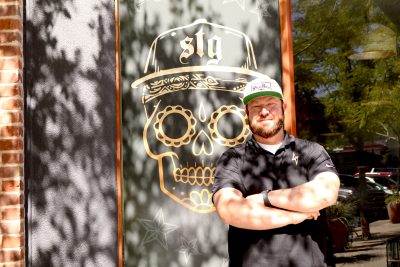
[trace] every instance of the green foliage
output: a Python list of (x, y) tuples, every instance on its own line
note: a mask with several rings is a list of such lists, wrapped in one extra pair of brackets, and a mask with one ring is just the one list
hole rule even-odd
[(299, 136), (306, 138), (310, 137), (329, 148), (341, 147), (351, 145), (358, 150), (363, 150), (365, 143), (372, 143), (378, 139), (394, 140), (398, 143), (400, 135), (400, 61), (397, 56), (385, 59), (365, 60), (349, 60), (352, 42), (361, 35), (367, 23), (380, 23), (392, 29), (399, 37), (399, 30), (371, 0), (367, 6), (362, 0), (349, 1), (324, 0), (320, 1), (296, 1), (292, 2), (293, 18), (293, 36), (295, 63), (296, 98), (297, 97), (296, 107), (298, 130)]
[(344, 201), (339, 201), (335, 204), (330, 206), (326, 209), (328, 219), (339, 219), (347, 224), (348, 224), (348, 222), (352, 221), (356, 215), (357, 207), (357, 201), (353, 199), (348, 200)]
[(392, 202), (400, 203), (400, 197), (399, 190), (394, 190), (392, 195), (390, 195), (385, 199), (385, 203), (388, 204)]

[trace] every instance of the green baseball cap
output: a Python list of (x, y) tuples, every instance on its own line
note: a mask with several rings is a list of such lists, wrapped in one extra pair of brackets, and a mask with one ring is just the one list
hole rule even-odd
[(244, 95), (243, 102), (246, 106), (252, 99), (262, 96), (269, 96), (276, 97), (282, 100), (283, 98), (282, 90), (278, 83), (274, 80), (270, 78), (258, 78), (254, 80), (253, 80), (246, 85), (244, 91)]

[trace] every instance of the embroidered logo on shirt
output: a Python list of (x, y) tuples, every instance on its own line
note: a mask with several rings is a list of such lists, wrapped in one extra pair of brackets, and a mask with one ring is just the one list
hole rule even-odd
[(295, 161), (296, 167), (298, 164), (298, 158), (300, 157), (293, 152), (292, 161)]

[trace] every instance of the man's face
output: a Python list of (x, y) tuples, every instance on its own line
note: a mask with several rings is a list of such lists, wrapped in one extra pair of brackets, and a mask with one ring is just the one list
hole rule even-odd
[(259, 136), (263, 138), (269, 138), (276, 135), (279, 131), (283, 129), (284, 125), (284, 108), (282, 100), (275, 97), (266, 96), (262, 96), (254, 99), (249, 102), (247, 106), (247, 112), (249, 123), (250, 128), (254, 135)]

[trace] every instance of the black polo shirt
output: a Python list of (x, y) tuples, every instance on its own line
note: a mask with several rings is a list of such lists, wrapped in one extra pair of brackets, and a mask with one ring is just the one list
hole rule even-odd
[[(325, 171), (337, 172), (330, 157), (324, 148), (316, 143), (299, 139), (285, 133), (284, 141), (275, 155), (265, 150), (252, 138), (242, 145), (227, 150), (220, 158), (217, 164), (213, 189), (214, 193), (222, 188), (231, 187), (241, 191), (244, 197), (258, 193), (268, 188), (273, 190), (287, 188), (291, 188), (312, 180), (318, 174)], [(293, 266), (311, 267), (316, 266), (326, 266), (326, 254), (327, 228), (325, 211), (321, 210), (318, 220), (307, 220), (299, 224), (263, 231), (242, 229), (229, 225), (228, 248), (230, 260), (230, 266), (247, 266), (251, 267), (264, 266), (272, 267)]]

